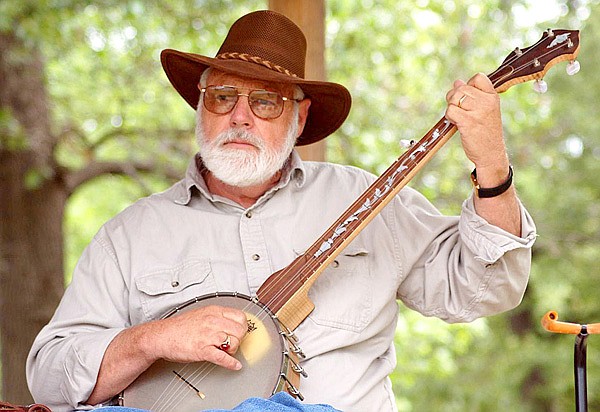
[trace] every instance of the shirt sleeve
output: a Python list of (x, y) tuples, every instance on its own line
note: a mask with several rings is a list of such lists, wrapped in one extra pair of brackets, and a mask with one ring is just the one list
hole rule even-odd
[(115, 336), (129, 324), (126, 305), (127, 299), (122, 299), (127, 289), (119, 270), (115, 255), (111, 251), (108, 242), (104, 241), (97, 235), (82, 255), (75, 270), (73, 279), (49, 324), (43, 328), (35, 340), (27, 360), (27, 373), (29, 388), (36, 402), (43, 403), (51, 407), (53, 411), (67, 411), (75, 409), (90, 409), (89, 405), (83, 405), (93, 390), (105, 350)]
[(400, 252), (400, 278), (397, 296), (404, 304), (426, 316), (434, 316), (449, 322), (468, 322), (481, 317), (499, 313), (513, 308), (521, 302), (529, 277), (531, 261), (531, 249), (536, 237), (535, 226), (531, 217), (520, 202), (522, 236), (518, 237), (488, 223), (475, 212), (472, 196), (463, 203), (460, 216), (444, 216), (419, 193), (407, 187), (401, 192), (396, 212), (398, 232), (402, 238), (398, 240)]

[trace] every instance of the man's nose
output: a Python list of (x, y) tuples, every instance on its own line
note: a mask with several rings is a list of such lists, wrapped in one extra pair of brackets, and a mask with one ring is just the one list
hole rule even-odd
[(248, 128), (253, 125), (253, 114), (250, 108), (249, 104), (248, 97), (244, 95), (240, 95), (230, 115), (230, 125), (233, 127), (243, 127)]

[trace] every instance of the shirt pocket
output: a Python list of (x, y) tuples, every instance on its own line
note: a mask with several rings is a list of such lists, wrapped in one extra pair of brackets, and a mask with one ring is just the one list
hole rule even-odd
[(357, 332), (361, 332), (372, 320), (373, 304), (372, 279), (369, 262), (369, 252), (365, 247), (351, 244), (340, 253), (336, 258), (323, 272), (309, 290), (308, 295), (315, 305), (315, 309), (309, 316), (315, 323), (324, 326)]
[(147, 320), (160, 318), (169, 311), (187, 301), (196, 297), (216, 292), (216, 283), (211, 268), (209, 259), (198, 258), (185, 261), (176, 266), (156, 269), (135, 279), (136, 288), (139, 292), (142, 309)]

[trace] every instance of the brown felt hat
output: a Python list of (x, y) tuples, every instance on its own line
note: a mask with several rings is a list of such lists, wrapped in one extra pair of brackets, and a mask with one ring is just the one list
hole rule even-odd
[(307, 121), (303, 132), (296, 145), (304, 145), (316, 142), (328, 136), (340, 127), (348, 115), (351, 104), (351, 96), (345, 87), (336, 83), (304, 80), (306, 48), (306, 40), (300, 28), (283, 15), (273, 11), (263, 10), (250, 13), (237, 20), (232, 26), (215, 58), (169, 49), (163, 50), (161, 54), (161, 63), (171, 83), (192, 108), (196, 109), (200, 93), (197, 86), (202, 73), (206, 68), (211, 67), (223, 72), (256, 79), (282, 83), (295, 84), (301, 87), (306, 97), (312, 99)]

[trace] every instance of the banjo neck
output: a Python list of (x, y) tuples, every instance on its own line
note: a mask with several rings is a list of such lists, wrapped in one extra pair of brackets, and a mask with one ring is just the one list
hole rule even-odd
[[(409, 150), (400, 156), (303, 254), (299, 256), (286, 267), (272, 274), (257, 291), (257, 299), (274, 313), (285, 327), (292, 331), (311, 313), (315, 306), (308, 297), (308, 290), (324, 270), (341, 252), (392, 199), (451, 137), (458, 129), (443, 116), (418, 142), (412, 141)], [(573, 61), (579, 52), (579, 30), (555, 30), (547, 29), (537, 43), (527, 48), (517, 48), (509, 54), (498, 68), (488, 76), (498, 93), (506, 91), (513, 85), (531, 80), (540, 80), (552, 66), (559, 62), (568, 60)]]
[(314, 304), (308, 299), (308, 290), (324, 270), (343, 250), (399, 192), (445, 143), (450, 139), (457, 129), (444, 117), (438, 121), (420, 141), (411, 143), (409, 150), (402, 155), (381, 175), (363, 193), (308, 249), (285, 268), (271, 275), (259, 289), (257, 293), (258, 299), (272, 311), (288, 329), (294, 330), (314, 308)]

